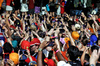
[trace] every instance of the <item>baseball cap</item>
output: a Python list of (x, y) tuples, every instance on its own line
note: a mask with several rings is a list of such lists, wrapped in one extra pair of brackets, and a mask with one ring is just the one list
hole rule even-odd
[(35, 61), (31, 61), (28, 65), (30, 66), (34, 65), (37, 66), (37, 63)]
[(33, 44), (40, 45), (40, 40), (37, 38), (33, 38), (30, 43), (30, 46), (35, 45)]
[(9, 55), (9, 59), (10, 59), (15, 63), (13, 64), (18, 64), (19, 60), (19, 55), (16, 53), (10, 53)]
[(72, 66), (64, 61), (59, 61), (57, 64), (57, 66)]
[(28, 41), (24, 40), (23, 42), (22, 40), (21, 47), (23, 49), (28, 49), (30, 47), (30, 43)]
[(70, 40), (70, 38), (66, 37), (65, 39), (64, 37), (64, 40), (67, 44)]
[(15, 40), (12, 41), (12, 45), (15, 49), (17, 46), (18, 42)]
[(79, 34), (78, 32), (74, 31), (73, 30), (72, 35), (73, 39), (78, 40), (80, 35)]
[(75, 24), (75, 27), (76, 29), (80, 29), (81, 26), (79, 24)]
[(90, 45), (94, 45), (93, 44), (95, 45), (97, 40), (96, 34), (95, 36), (94, 34), (90, 36)]

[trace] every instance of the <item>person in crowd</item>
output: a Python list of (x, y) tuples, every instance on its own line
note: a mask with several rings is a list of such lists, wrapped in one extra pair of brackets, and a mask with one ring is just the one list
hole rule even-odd
[(6, 11), (7, 15), (9, 12), (11, 15), (12, 9), (13, 11), (14, 1), (13, 0), (6, 0)]
[(20, 0), (14, 0), (14, 8), (16, 15), (18, 15), (20, 11), (21, 7), (20, 9), (21, 5)]
[(27, 0), (20, 0), (21, 4), (21, 10), (20, 10), (23, 14), (27, 14), (28, 10)]
[(33, 4), (35, 4), (35, 0), (28, 0), (28, 2), (29, 14), (34, 14), (34, 9), (35, 5)]

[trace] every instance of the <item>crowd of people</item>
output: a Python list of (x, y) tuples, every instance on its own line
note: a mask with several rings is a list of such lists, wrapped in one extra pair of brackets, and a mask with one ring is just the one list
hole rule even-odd
[(100, 0), (0, 0), (0, 66), (99, 66), (100, 64), (100, 17)]

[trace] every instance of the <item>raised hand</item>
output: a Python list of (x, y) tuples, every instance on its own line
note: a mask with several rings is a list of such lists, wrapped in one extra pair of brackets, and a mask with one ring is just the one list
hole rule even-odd
[(39, 48), (44, 49), (49, 43), (47, 41), (43, 41), (45, 42), (41, 43)]

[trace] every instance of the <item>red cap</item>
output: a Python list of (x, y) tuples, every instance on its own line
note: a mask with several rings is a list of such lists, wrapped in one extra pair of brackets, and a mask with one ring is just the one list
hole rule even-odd
[(10, 28), (14, 28), (15, 30), (16, 27), (12, 25), (10, 25)]
[(28, 41), (24, 40), (23, 42), (22, 40), (21, 47), (21, 48), (26, 50), (27, 49), (30, 47), (30, 43)]
[(34, 45), (35, 44), (39, 45), (40, 44), (40, 40), (37, 38), (33, 38), (31, 42), (30, 41), (30, 46)]
[(78, 21), (78, 19), (75, 20)]

